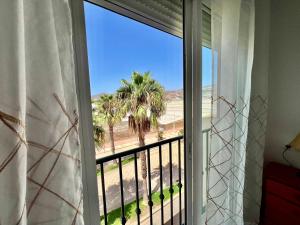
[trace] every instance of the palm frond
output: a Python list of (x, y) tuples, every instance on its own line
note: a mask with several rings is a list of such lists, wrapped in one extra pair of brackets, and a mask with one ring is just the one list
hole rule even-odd
[(94, 132), (93, 130), (94, 134), (94, 139), (96, 146), (101, 147), (103, 147), (105, 142), (105, 131), (102, 126), (95, 125), (93, 126)]
[(150, 131), (152, 125), (156, 127), (158, 126), (158, 118), (164, 114), (166, 110), (165, 91), (163, 87), (156, 80), (152, 79), (150, 72), (142, 74), (138, 72), (133, 72), (129, 81), (123, 80), (121, 82), (122, 86), (117, 90), (117, 97), (122, 101), (122, 107), (126, 112), (131, 114), (128, 118), (128, 124), (131, 130), (133, 130), (135, 133), (140, 132), (144, 133)]
[(92, 104), (94, 105), (93, 110), (93, 119), (97, 120), (102, 123), (105, 124), (113, 126), (117, 123), (121, 121), (125, 114), (123, 110), (121, 110), (121, 106), (122, 104), (115, 95), (109, 94), (102, 94), (98, 99), (94, 100)]

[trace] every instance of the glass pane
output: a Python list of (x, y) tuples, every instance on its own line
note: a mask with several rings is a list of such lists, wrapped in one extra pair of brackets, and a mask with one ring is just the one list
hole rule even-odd
[[(168, 143), (168, 139), (183, 135), (183, 41), (180, 35), (182, 31), (181, 1), (146, 1), (126, 1), (129, 6), (147, 18), (155, 16), (150, 22), (159, 21), (159, 25), (155, 24), (151, 26), (139, 22), (140, 16), (132, 17), (132, 12), (122, 16), (116, 5), (124, 7), (124, 1), (114, 0), (115, 5), (109, 10), (88, 2), (84, 3), (89, 65), (90, 85), (91, 89), (96, 159), (102, 159), (113, 154), (121, 154), (122, 182), (120, 181), (119, 158), (109, 160), (103, 164), (104, 169), (105, 193), (106, 200), (103, 202), (103, 195), (100, 164), (97, 171), (98, 178), (101, 224), (104, 224), (104, 203), (108, 214), (108, 224), (121, 224), (122, 210), (122, 197), (124, 201), (124, 215), (128, 224), (136, 224), (137, 220), (136, 210), (137, 206), (135, 159), (134, 154), (125, 152), (149, 144), (155, 144), (149, 149), (150, 169), (147, 162), (148, 158), (147, 150), (137, 154), (138, 191), (141, 213), (140, 218), (143, 223), (148, 224), (150, 219), (148, 202), (150, 185), (153, 204), (153, 224), (161, 224), (161, 203), (160, 196), (161, 186), (160, 177), (162, 181), (162, 191), (164, 195), (164, 222), (171, 220), (171, 197), (170, 188), (173, 188), (173, 213), (174, 219), (179, 220), (179, 174), (181, 174), (181, 184), (184, 179), (183, 139)], [(158, 142), (164, 140), (167, 144), (161, 145), (162, 161), (160, 165), (159, 148)], [(182, 189), (181, 204), (184, 209), (184, 195)], [(179, 152), (181, 161), (181, 166), (179, 166)], [(165, 10), (168, 6), (173, 10)], [(162, 171), (162, 178), (160, 174), (160, 167)], [(167, 28), (162, 31), (163, 26)], [(171, 147), (171, 158), (169, 149)], [(123, 194), (121, 188), (123, 184)], [(184, 217), (182, 213), (182, 223)]]
[[(211, 45), (211, 38), (206, 38), (206, 42), (202, 42), (206, 45), (202, 47), (202, 122), (203, 144), (203, 172), (204, 170), (203, 179), (203, 212), (204, 212), (207, 200), (207, 193), (206, 195), (207, 185), (208, 158), (210, 143), (211, 116), (212, 111), (211, 108), (212, 91), (213, 87), (212, 66), (213, 61), (212, 58), (212, 52), (210, 47)], [(206, 36), (204, 33), (204, 37), (211, 37), (210, 32), (211, 31), (210, 24), (211, 26), (210, 19), (210, 15), (206, 12), (202, 14), (205, 28), (206, 32)]]

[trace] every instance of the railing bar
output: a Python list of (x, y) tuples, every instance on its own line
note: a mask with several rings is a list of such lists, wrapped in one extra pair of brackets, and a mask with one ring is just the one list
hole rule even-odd
[(164, 204), (163, 199), (164, 201), (163, 189), (162, 168), (162, 152), (161, 145), (159, 145), (159, 158), (160, 174), (160, 194), (161, 210), (161, 225), (164, 225)]
[(101, 158), (96, 160), (96, 164), (99, 164), (114, 160), (115, 159), (119, 158), (136, 153), (147, 150), (149, 147), (149, 149), (157, 147), (167, 143), (172, 142), (179, 140), (183, 138), (183, 135), (168, 139), (165, 139), (161, 141), (150, 144), (132, 149), (127, 151), (121, 152), (111, 155)]
[(150, 225), (153, 225), (153, 214), (152, 210), (153, 204), (152, 199), (152, 195), (151, 178), (151, 165), (150, 154), (150, 150), (148, 147), (147, 152), (147, 156), (148, 172), (148, 193), (149, 191), (148, 196), (148, 202), (150, 217)]
[(121, 158), (118, 159), (119, 167), (119, 173), (120, 183), (121, 199), (121, 215), (122, 213), (121, 221), (122, 225), (126, 224), (125, 210), (124, 205), (124, 196), (123, 183), (122, 166), (122, 162)]
[(170, 142), (169, 145), (169, 161), (170, 183), (170, 190), (169, 188), (170, 196), (170, 204), (171, 220), (171, 225), (173, 225), (173, 182), (172, 165), (172, 142)]
[(178, 141), (178, 164), (179, 172), (178, 170), (179, 181), (178, 185), (179, 189), (179, 225), (183, 224), (182, 223), (182, 195), (181, 191), (182, 187), (181, 180), (181, 143), (179, 139)]
[[(124, 188), (123, 184), (122, 163), (122, 157), (134, 154), (135, 175), (136, 193), (137, 217), (138, 225), (140, 225), (140, 215), (139, 192), (137, 154), (142, 151), (147, 151), (148, 177), (148, 201), (150, 216), (150, 224), (153, 225), (153, 204), (152, 199), (151, 176), (151, 164), (150, 153), (151, 148), (159, 147), (159, 161), (160, 183), (160, 190), (161, 212), (161, 223), (164, 224), (164, 203), (163, 182), (163, 173), (162, 150), (162, 145), (169, 143), (169, 155), (170, 187), (169, 191), (170, 193), (170, 204), (171, 224), (173, 224), (174, 205), (173, 198), (174, 191), (173, 186), (173, 166), (172, 143), (176, 141), (178, 142), (178, 168), (179, 176), (178, 174), (179, 181), (178, 185), (179, 189), (179, 219), (180, 225), (184, 224), (183, 223), (182, 210), (184, 211), (184, 221), (186, 221), (186, 208), (185, 206), (183, 210), (182, 202), (182, 190), (183, 186), (182, 181), (182, 175), (181, 171), (182, 167), (181, 148), (181, 139), (183, 139), (183, 136), (180, 136), (168, 139), (148, 145), (136, 148), (128, 151), (122, 152), (109, 156), (102, 158), (97, 160), (96, 163), (100, 165), (102, 189), (103, 206), (104, 220), (104, 224), (107, 225), (108, 221), (106, 198), (104, 168), (104, 163), (113, 160), (118, 159), (119, 174), (120, 178), (121, 202), (121, 212), (122, 216), (121, 219), (122, 225), (126, 224), (125, 210), (124, 201)], [(209, 133), (210, 129), (202, 130), (206, 135), (207, 164), (206, 166), (208, 170), (209, 159), (208, 155), (209, 141)], [(186, 206), (187, 200), (186, 197), (186, 187), (184, 190), (184, 205)], [(183, 166), (185, 169), (186, 163), (186, 151), (184, 151), (184, 159)], [(184, 168), (184, 183), (186, 183), (186, 171)]]
[(105, 225), (107, 225), (108, 224), (107, 217), (106, 199), (105, 189), (105, 185), (104, 172), (103, 163), (101, 163), (100, 166), (100, 173), (101, 177), (102, 191), (103, 205), (104, 221)]
[(136, 205), (137, 205), (136, 209), (137, 219), (138, 225), (140, 225), (140, 212), (141, 214), (139, 203), (139, 192), (138, 177), (138, 172), (137, 157), (137, 153), (135, 153), (134, 156), (134, 160), (135, 176), (136, 192)]

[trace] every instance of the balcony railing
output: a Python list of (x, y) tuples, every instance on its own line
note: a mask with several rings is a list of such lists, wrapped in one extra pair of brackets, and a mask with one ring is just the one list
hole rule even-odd
[[(151, 171), (151, 164), (157, 163), (158, 160), (157, 174), (159, 182), (157, 182), (160, 205), (160, 217), (159, 219), (161, 224), (167, 224), (164, 220), (168, 220), (168, 224), (173, 224), (175, 216), (176, 214), (176, 224), (184, 224), (184, 208), (186, 210), (183, 189), (185, 174), (183, 173), (185, 166), (185, 154), (183, 150), (183, 136), (178, 136), (173, 138), (163, 140), (158, 142), (115, 154), (102, 158), (96, 160), (97, 167), (100, 169), (99, 173), (100, 177), (102, 200), (102, 218), (105, 225), (109, 224), (108, 221), (108, 209), (107, 204), (110, 200), (106, 189), (105, 166), (114, 164), (117, 170), (118, 178), (118, 185), (120, 188), (120, 192), (118, 198), (120, 202), (121, 218), (120, 217), (121, 224), (125, 225), (127, 221), (125, 209), (124, 186), (124, 180), (123, 165), (126, 158), (132, 157), (134, 172), (133, 176), (134, 176), (135, 195), (134, 200), (136, 203), (136, 221), (138, 225), (141, 224), (141, 210), (140, 201), (141, 195), (140, 191), (139, 175), (140, 177), (138, 166), (139, 153), (144, 151), (146, 155), (147, 166), (148, 202), (148, 206), (149, 216), (147, 216), (148, 224), (158, 224), (157, 215), (154, 219), (153, 209), (154, 205), (152, 198), (153, 193), (152, 186), (154, 177)], [(169, 215), (167, 219), (165, 217), (165, 210), (166, 206), (164, 201), (165, 197), (164, 181), (168, 183), (169, 205), (170, 209), (168, 212)], [(208, 151), (209, 133), (209, 129), (203, 131), (203, 142), (207, 153)], [(178, 197), (178, 201), (176, 204), (176, 211), (174, 211), (174, 188), (176, 184), (177, 186), (176, 200)], [(151, 155), (156, 151), (156, 159), (152, 160)], [(168, 163), (165, 168), (163, 164), (166, 159), (167, 156)], [(168, 174), (162, 174), (168, 169)], [(176, 177), (174, 177), (173, 173), (177, 173)], [(177, 167), (174, 167), (175, 163)], [(155, 213), (158, 214), (157, 210)]]

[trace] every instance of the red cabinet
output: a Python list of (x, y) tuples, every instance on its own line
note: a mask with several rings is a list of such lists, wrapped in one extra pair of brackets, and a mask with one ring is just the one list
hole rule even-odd
[(264, 225), (300, 225), (300, 170), (287, 166), (276, 163), (271, 163), (265, 168), (264, 175), (263, 193), (262, 204), (262, 221)]

